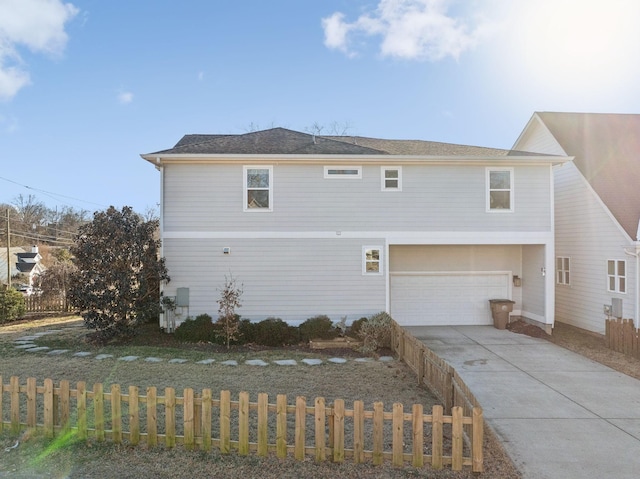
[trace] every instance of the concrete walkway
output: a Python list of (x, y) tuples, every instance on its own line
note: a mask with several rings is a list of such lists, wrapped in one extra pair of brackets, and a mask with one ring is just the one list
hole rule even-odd
[(546, 341), (487, 326), (463, 326), (459, 327), (409, 327), (405, 328), (455, 368), (483, 407), (485, 419), (502, 441), (508, 453), (526, 479), (600, 479), (604, 478), (627, 479), (640, 477), (640, 381), (625, 375)]

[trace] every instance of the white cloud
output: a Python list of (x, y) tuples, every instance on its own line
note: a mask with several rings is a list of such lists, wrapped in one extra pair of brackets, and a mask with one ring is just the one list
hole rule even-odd
[(325, 45), (329, 48), (339, 50), (350, 56), (356, 54), (351, 46), (354, 35), (381, 36), (380, 52), (384, 56), (421, 60), (436, 61), (448, 57), (458, 58), (462, 53), (475, 45), (479, 29), (472, 31), (464, 19), (448, 15), (450, 0), (380, 0), (375, 11), (361, 15), (357, 20), (351, 23), (344, 21), (344, 14), (337, 12), (322, 20), (325, 37)]
[(0, 67), (0, 99), (11, 99), (22, 88), (31, 82), (28, 73), (17, 50), (23, 46), (36, 53), (43, 53), (51, 55), (58, 55), (62, 53), (68, 40), (68, 36), (64, 29), (66, 23), (78, 14), (79, 10), (70, 3), (64, 3), (60, 0), (0, 0)]
[(134, 93), (127, 91), (120, 91), (118, 94), (118, 102), (124, 105), (129, 104), (133, 101), (134, 97)]

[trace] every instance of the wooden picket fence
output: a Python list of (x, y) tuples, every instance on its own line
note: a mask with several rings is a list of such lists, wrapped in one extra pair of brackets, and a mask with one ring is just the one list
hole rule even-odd
[[(288, 404), (286, 395), (277, 395), (275, 404), (270, 403), (267, 393), (258, 394), (257, 403), (250, 402), (248, 392), (240, 392), (237, 400), (231, 400), (230, 391), (221, 391), (218, 398), (214, 398), (210, 389), (203, 389), (200, 394), (187, 387), (180, 398), (172, 387), (164, 388), (164, 396), (159, 396), (156, 387), (147, 387), (145, 396), (140, 394), (138, 387), (131, 385), (125, 393), (119, 384), (111, 384), (107, 393), (103, 384), (97, 382), (90, 391), (84, 382), (78, 382), (75, 389), (71, 389), (69, 381), (62, 380), (56, 388), (51, 378), (38, 385), (35, 378), (28, 378), (22, 386), (19, 377), (12, 376), (6, 385), (0, 375), (0, 429), (7, 428), (16, 434), (25, 429), (41, 431), (48, 437), (71, 431), (79, 438), (136, 445), (144, 441), (149, 446), (163, 445), (170, 448), (180, 444), (189, 449), (198, 448), (207, 452), (214, 446), (222, 453), (230, 453), (232, 449), (242, 456), (252, 451), (263, 457), (272, 452), (281, 459), (291, 455), (300, 462), (310, 455), (317, 461), (331, 460), (339, 463), (350, 457), (356, 464), (369, 460), (377, 466), (388, 460), (398, 467), (408, 462), (417, 468), (429, 463), (436, 470), (448, 465), (455, 471), (469, 465), (475, 473), (483, 471), (483, 417), (481, 408), (475, 408), (470, 416), (464, 416), (462, 407), (453, 407), (450, 415), (444, 415), (442, 406), (435, 405), (430, 414), (424, 414), (422, 404), (414, 404), (410, 412), (405, 412), (402, 403), (394, 403), (391, 411), (384, 411), (384, 403), (374, 402), (372, 411), (365, 410), (363, 401), (354, 401), (352, 409), (346, 409), (344, 400), (338, 399), (328, 406), (320, 396), (311, 405), (302, 397), (297, 397), (293, 405)], [(472, 434), (470, 443), (464, 437), (467, 430)]]
[(632, 319), (607, 319), (605, 322), (605, 339), (607, 347), (615, 351), (640, 359), (640, 330), (636, 329)]
[(444, 411), (448, 414), (455, 407), (461, 407), (465, 415), (472, 414), (473, 410), (480, 408), (480, 404), (454, 368), (432, 351), (422, 342), (396, 323), (394, 323), (392, 329), (391, 346), (401, 360), (407, 364), (415, 373), (418, 383), (430, 389), (444, 405)]
[(66, 300), (63, 296), (57, 297), (47, 297), (33, 294), (35, 295), (25, 296), (25, 308), (27, 313), (63, 312), (68, 312), (69, 308)]

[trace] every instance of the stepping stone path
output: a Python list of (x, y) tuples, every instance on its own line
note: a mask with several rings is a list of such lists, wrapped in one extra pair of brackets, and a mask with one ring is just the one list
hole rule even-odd
[[(30, 353), (45, 352), (50, 356), (61, 356), (71, 351), (67, 349), (59, 349), (51, 350), (51, 348), (44, 346), (39, 346), (34, 342), (44, 336), (59, 333), (65, 331), (62, 329), (52, 329), (20, 337), (13, 342), (16, 349), (21, 349)], [(260, 359), (251, 359), (244, 361), (244, 365), (265, 367), (274, 364), (278, 366), (296, 366), (300, 363), (294, 359), (286, 359), (274, 360), (270, 363)], [(94, 359), (99, 361), (114, 358), (113, 354), (98, 354), (94, 356), (94, 353), (85, 351), (71, 353), (73, 357), (86, 358), (93, 356)], [(168, 360), (156, 357), (147, 357), (142, 359), (146, 363), (160, 363), (166, 361), (170, 364), (181, 364), (189, 362), (189, 359), (177, 358), (173, 358)], [(201, 360), (195, 362), (195, 364), (208, 365), (215, 363), (226, 366), (239, 366), (238, 360), (227, 360), (218, 362), (214, 359), (210, 358)], [(308, 366), (313, 366), (325, 364), (324, 359), (316, 358), (305, 358), (299, 361)], [(139, 356), (130, 355), (117, 358), (117, 360), (125, 362), (133, 362), (141, 360)], [(340, 357), (332, 357), (325, 361), (333, 364), (342, 364), (347, 363), (348, 359)], [(377, 361), (373, 358), (367, 357), (360, 357), (353, 360), (355, 362), (364, 363)], [(388, 362), (395, 361), (395, 358), (391, 356), (381, 356), (376, 360), (380, 362)], [(83, 326), (72, 325), (67, 328), (79, 328)]]

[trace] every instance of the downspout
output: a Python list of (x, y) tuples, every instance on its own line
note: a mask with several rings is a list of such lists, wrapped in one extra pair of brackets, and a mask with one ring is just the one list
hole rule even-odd
[[(636, 329), (640, 329), (640, 241), (636, 240), (635, 244), (635, 252), (631, 252), (624, 250), (626, 254), (635, 257), (635, 276), (634, 319), (634, 324)], [(640, 221), (638, 227), (636, 234), (636, 239), (640, 236)]]

